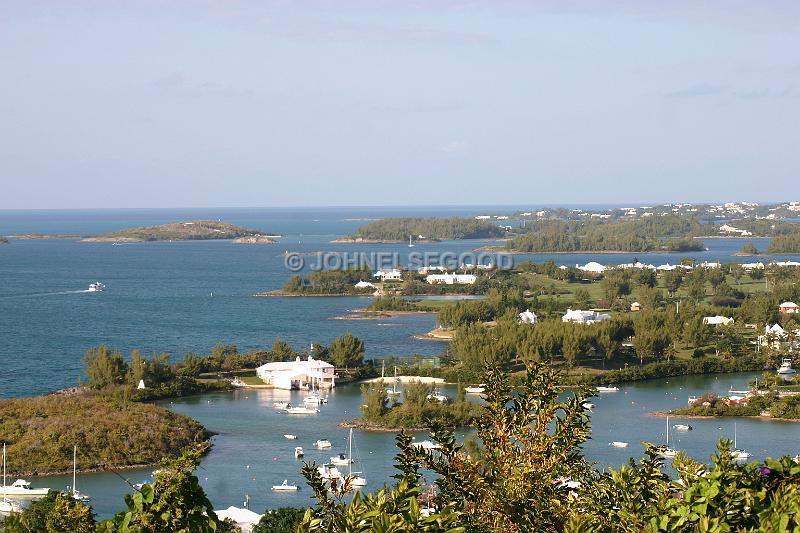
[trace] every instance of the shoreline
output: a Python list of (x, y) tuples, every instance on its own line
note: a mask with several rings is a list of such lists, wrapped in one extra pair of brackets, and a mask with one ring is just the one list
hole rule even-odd
[(372, 311), (365, 309), (360, 309), (358, 310), (353, 310), (351, 314), (338, 316), (330, 318), (330, 320), (375, 320), (383, 318), (390, 318), (407, 315), (426, 314), (436, 313), (436, 311), (427, 310), (411, 311)]
[(658, 411), (648, 413), (649, 416), (664, 418), (669, 417), (677, 419), (712, 419), (735, 418), (757, 419), (764, 420), (795, 423), (800, 423), (800, 419), (783, 418), (759, 415), (684, 415), (677, 413), (670, 413)]

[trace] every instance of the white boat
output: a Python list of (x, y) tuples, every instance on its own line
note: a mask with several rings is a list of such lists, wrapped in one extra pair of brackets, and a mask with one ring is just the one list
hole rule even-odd
[(297, 438), (297, 436), (292, 434), (285, 434), (283, 435), (286, 439), (291, 440), (296, 440)]
[(277, 409), (284, 410), (289, 407), (290, 407), (290, 403), (285, 401), (283, 402), (273, 402), (273, 407)]
[(661, 455), (667, 458), (673, 458), (677, 456), (679, 452), (669, 446), (669, 431), (670, 427), (669, 422), (669, 416), (667, 416), (666, 442), (666, 447), (664, 451), (663, 451)]
[(776, 372), (779, 374), (792, 374), (797, 372), (791, 366), (791, 358), (784, 358), (781, 365)]
[(433, 442), (429, 440), (420, 441), (412, 442), (411, 445), (421, 449), (428, 450), (439, 449), (441, 446), (437, 443)]
[(408, 247), (414, 247), (414, 244), (412, 242), (412, 237), (413, 236), (409, 235), (409, 242)]
[(74, 446), (73, 451), (73, 477), (71, 490), (71, 494), (72, 498), (79, 501), (86, 502), (90, 501), (90, 496), (83, 494), (77, 490), (76, 481), (76, 468), (77, 446)]
[(691, 425), (683, 424), (675, 424), (672, 426), (674, 430), (681, 431), (689, 431), (693, 429)]
[(483, 384), (478, 384), (480, 385), (473, 386), (469, 386), (464, 389), (466, 393), (470, 393), (477, 394), (483, 393), (485, 390), (485, 385)]
[(103, 283), (99, 282), (95, 282), (90, 284), (87, 290), (87, 292), (100, 292), (104, 290), (105, 289), (105, 285)]
[(618, 392), (619, 388), (615, 386), (598, 386), (597, 389), (598, 392)]
[(295, 458), (300, 458), (304, 457), (304, 452), (303, 448), (298, 446), (299, 447), (295, 447), (294, 454), (295, 454)]
[(282, 484), (278, 485), (272, 486), (272, 490), (275, 491), (298, 491), (299, 489), (300, 488), (296, 485), (292, 485), (288, 484), (288, 480), (284, 480)]
[(734, 449), (731, 453), (733, 459), (741, 461), (749, 459), (753, 456), (751, 453), (744, 450), (738, 448), (737, 443), (737, 426), (735, 421), (734, 424)]
[(584, 408), (588, 410), (592, 410), (595, 406), (596, 405), (590, 402), (583, 402), (583, 404)]
[[(348, 460), (348, 474), (347, 478), (351, 486), (355, 488), (359, 488), (364, 487), (368, 482), (361, 472), (353, 472), (352, 467), (353, 459)], [(348, 453), (347, 457), (352, 458), (353, 438), (353, 431), (350, 427), (349, 438)]]
[(311, 408), (303, 406), (304, 407), (296, 407), (288, 406), (283, 410), (288, 414), (317, 414), (321, 411), (316, 408)]
[(350, 459), (348, 455), (343, 453), (341, 453), (336, 456), (330, 458), (330, 463), (337, 466), (346, 466), (352, 464), (352, 459)]
[(326, 464), (318, 466), (318, 471), (323, 480), (328, 481), (335, 480), (340, 483), (343, 481), (344, 477), (340, 471), (334, 465)]
[[(16, 502), (7, 498), (4, 489), (2, 501), (0, 499), (0, 514), (7, 515), (13, 513), (18, 513), (22, 512), (21, 506)], [(2, 466), (3, 470), (3, 487), (5, 490), (6, 482), (6, 446), (4, 442), (3, 449), (3, 462)]]
[(448, 397), (442, 394), (437, 390), (434, 390), (432, 393), (427, 395), (427, 399), (436, 401), (444, 403), (448, 401), (449, 399)]
[(625, 448), (628, 446), (628, 442), (614, 441), (609, 444), (612, 446), (618, 448)]
[(314, 442), (314, 447), (318, 448), (319, 449), (330, 449), (332, 446), (331, 442), (327, 439), (320, 439)]
[(239, 388), (239, 387), (243, 387), (247, 384), (245, 382), (241, 380), (239, 376), (235, 376), (233, 380), (231, 382), (231, 386)]
[(23, 479), (18, 479), (10, 485), (6, 485), (5, 473), (6, 455), (6, 445), (4, 442), (3, 449), (3, 467), (4, 473), (3, 482), (3, 486), (0, 490), (4, 496), (8, 495), (17, 496), (37, 497), (47, 495), (50, 490), (49, 488), (32, 488), (31, 483)]
[(317, 393), (312, 393), (303, 399), (303, 403), (309, 405), (320, 405), (328, 401)]

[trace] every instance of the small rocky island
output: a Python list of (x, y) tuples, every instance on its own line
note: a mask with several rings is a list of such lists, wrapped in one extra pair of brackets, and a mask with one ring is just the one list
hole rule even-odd
[(156, 241), (192, 240), (231, 240), (236, 243), (251, 244), (272, 244), (276, 242), (266, 234), (258, 230), (250, 229), (219, 221), (198, 220), (192, 221), (170, 223), (154, 226), (126, 229), (111, 233), (82, 239), (83, 242), (133, 242)]

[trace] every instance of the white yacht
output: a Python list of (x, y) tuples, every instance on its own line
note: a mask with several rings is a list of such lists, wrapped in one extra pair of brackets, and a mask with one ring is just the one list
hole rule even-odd
[(744, 461), (750, 459), (753, 455), (745, 450), (743, 450), (738, 448), (737, 443), (737, 426), (735, 421), (734, 423), (734, 448), (731, 454), (733, 459), (737, 461)]
[[(7, 498), (4, 490), (2, 500), (0, 500), (0, 514), (7, 515), (11, 513), (18, 513), (22, 512), (21, 506), (16, 502)], [(3, 467), (3, 488), (5, 490), (6, 483), (6, 446), (4, 443), (3, 448), (2, 469)]]
[(483, 384), (478, 384), (480, 385), (473, 386), (469, 386), (464, 389), (466, 393), (479, 394), (484, 392), (485, 390), (485, 385)]
[(691, 425), (683, 424), (675, 424), (672, 426), (674, 430), (681, 431), (689, 431), (693, 429)]
[(297, 438), (297, 436), (292, 434), (285, 434), (283, 435), (286, 439), (291, 440), (296, 440)]
[(779, 374), (793, 374), (797, 371), (791, 367), (791, 362), (792, 362), (790, 358), (784, 358), (781, 365), (776, 372)]
[(424, 440), (422, 441), (411, 442), (411, 445), (422, 449), (427, 450), (440, 449), (440, 444), (436, 443), (429, 440)]
[(77, 446), (74, 446), (73, 451), (73, 477), (72, 486), (70, 492), (72, 498), (79, 501), (86, 502), (90, 501), (90, 497), (87, 495), (80, 492), (77, 488), (76, 482), (77, 460)]
[(319, 449), (330, 449), (332, 446), (331, 442), (327, 439), (320, 439), (314, 442), (314, 447), (318, 448)]
[(628, 442), (614, 441), (609, 444), (612, 446), (618, 448), (625, 448), (628, 446)]
[(669, 416), (667, 416), (666, 442), (666, 447), (664, 451), (663, 451), (661, 455), (667, 458), (673, 458), (677, 456), (679, 452), (673, 448), (669, 447), (669, 431), (670, 427), (669, 422)]
[(442, 394), (438, 391), (434, 389), (434, 392), (430, 394), (427, 395), (427, 399), (432, 400), (433, 400), (444, 403), (448, 401), (449, 399), (448, 397)]
[(349, 436), (348, 455), (348, 474), (347, 478), (353, 488), (359, 488), (363, 487), (368, 483), (362, 472), (352, 472), (352, 466), (353, 462), (352, 458), (353, 440), (353, 429), (350, 428)]
[(23, 479), (17, 479), (15, 482), (8, 486), (4, 486), (0, 491), (4, 494), (15, 496), (39, 497), (47, 495), (50, 490), (49, 488), (33, 488), (30, 482)]
[(323, 480), (328, 481), (335, 480), (340, 483), (343, 481), (344, 477), (340, 471), (334, 465), (328, 464), (324, 464), (319, 466), (318, 467), (318, 471), (323, 479)]
[(587, 401), (584, 401), (582, 405), (587, 410), (593, 410), (593, 409), (595, 406), (596, 405), (592, 403)]
[(283, 410), (288, 414), (317, 414), (321, 411), (319, 409), (302, 406), (296, 407), (288, 406)]
[(295, 459), (304, 457), (304, 451), (302, 447), (299, 446), (294, 448)]
[(272, 486), (272, 490), (275, 491), (298, 491), (299, 489), (300, 488), (296, 485), (292, 485), (288, 484), (288, 480), (284, 480), (282, 484), (278, 485)]
[(597, 389), (598, 392), (618, 392), (619, 388), (615, 386), (598, 386)]
[(100, 292), (104, 290), (105, 289), (105, 285), (99, 281), (92, 283), (91, 283), (86, 291), (91, 292)]

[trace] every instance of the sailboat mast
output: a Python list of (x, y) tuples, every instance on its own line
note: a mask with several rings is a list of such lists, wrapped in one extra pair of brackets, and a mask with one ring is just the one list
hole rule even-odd
[(76, 490), (76, 461), (77, 447), (78, 446), (74, 445), (73, 454), (73, 474), (72, 493), (74, 497)]
[(4, 442), (3, 447), (3, 456), (2, 460), (3, 464), (3, 497), (5, 500), (6, 496), (6, 445)]
[(666, 442), (667, 448), (669, 445), (669, 416), (667, 416), (667, 422), (666, 420), (667, 425), (666, 430)]
[(348, 461), (348, 476), (352, 476), (352, 463), (353, 459), (352, 454), (352, 440), (353, 430), (354, 429), (350, 428), (349, 437)]
[(397, 368), (395, 365), (394, 370), (393, 391), (393, 393), (396, 393), (397, 377)]
[(734, 448), (736, 451), (737, 447), (737, 431), (736, 422), (734, 422)]

